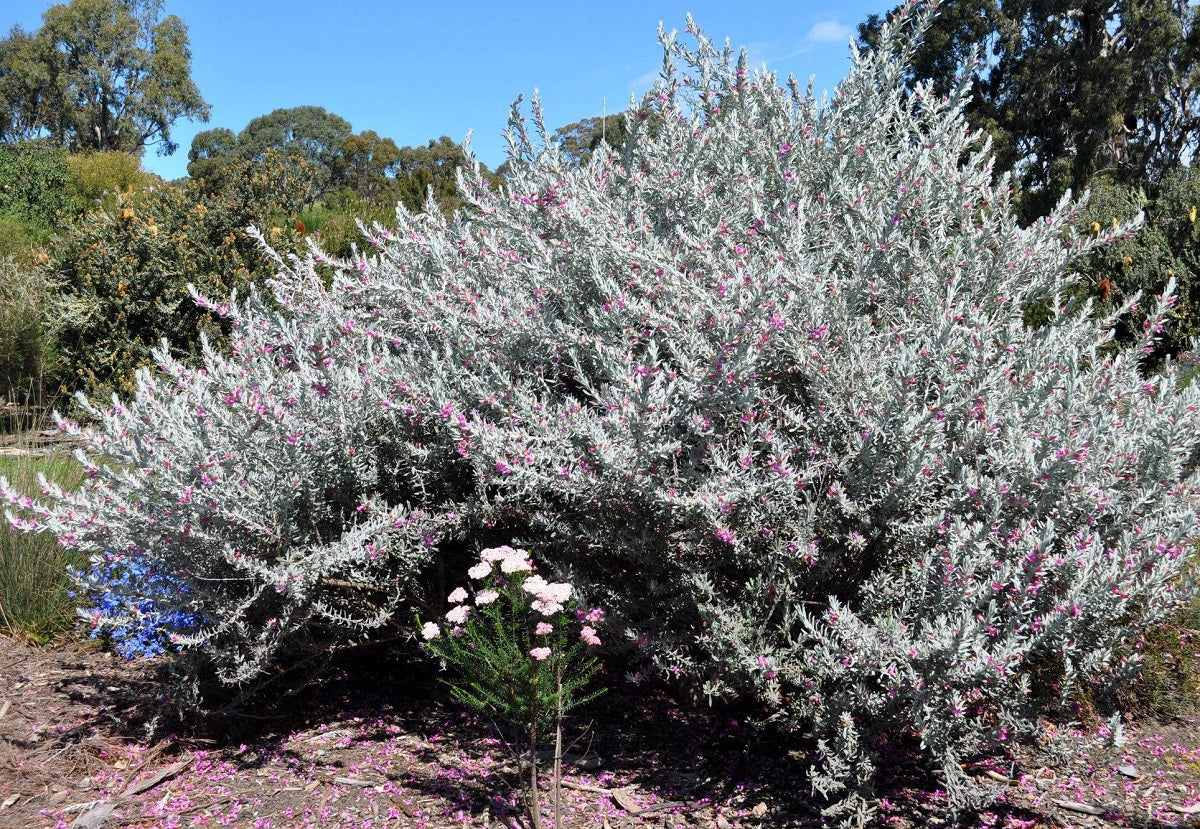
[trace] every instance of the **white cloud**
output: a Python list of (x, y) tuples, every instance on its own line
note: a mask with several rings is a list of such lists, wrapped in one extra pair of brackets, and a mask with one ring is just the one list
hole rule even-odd
[(847, 42), (851, 32), (851, 28), (834, 20), (825, 20), (815, 24), (806, 36), (807, 41), (821, 43), (839, 43), (843, 44)]
[(647, 92), (659, 78), (662, 72), (661, 68), (647, 71), (632, 80), (629, 84), (629, 91), (639, 98)]

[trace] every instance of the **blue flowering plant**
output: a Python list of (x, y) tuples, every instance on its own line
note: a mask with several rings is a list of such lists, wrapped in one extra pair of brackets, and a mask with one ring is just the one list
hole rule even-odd
[(77, 612), (90, 626), (90, 638), (106, 640), (118, 654), (128, 659), (153, 657), (181, 647), (180, 637), (196, 631), (203, 623), (203, 617), (180, 607), (189, 591), (183, 582), (155, 570), (146, 558), (107, 553), (92, 562), (88, 569), (73, 573), (90, 603), (80, 607)]

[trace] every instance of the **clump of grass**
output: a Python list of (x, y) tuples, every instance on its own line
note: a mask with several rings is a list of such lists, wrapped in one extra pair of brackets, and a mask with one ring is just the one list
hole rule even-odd
[[(47, 532), (29, 533), (14, 530), (6, 520), (0, 520), (0, 632), (34, 644), (43, 644), (70, 629), (75, 617), (76, 600), (70, 595), (73, 585), (67, 569), (83, 564), (78, 552), (60, 547), (54, 537)], [(15, 448), (23, 451), (19, 454), (0, 456), (0, 474), (22, 491), (37, 492), (39, 472), (64, 486), (74, 487), (82, 480), (83, 472), (78, 463), (67, 457), (41, 456), (30, 453), (30, 441), (18, 441)]]
[(1119, 701), (1124, 710), (1136, 713), (1146, 713), (1158, 716), (1177, 716), (1200, 708), (1200, 598), (1195, 598), (1173, 618), (1146, 634), (1140, 642), (1143, 655), (1141, 675), (1138, 680), (1122, 692)]

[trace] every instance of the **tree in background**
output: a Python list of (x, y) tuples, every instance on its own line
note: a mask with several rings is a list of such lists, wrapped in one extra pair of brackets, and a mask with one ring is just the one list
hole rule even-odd
[(250, 121), (237, 137), (237, 152), (241, 157), (253, 159), (261, 158), (268, 150), (274, 150), (283, 157), (298, 156), (311, 166), (314, 178), (305, 200), (310, 201), (327, 191), (334, 180), (344, 141), (352, 135), (352, 129), (349, 121), (318, 106), (300, 106), (278, 109)]
[[(930, 80), (941, 94), (951, 89), (965, 61), (972, 59), (977, 42), (984, 50), (971, 79), (973, 96), (967, 107), (968, 122), (992, 136), (999, 170), (1015, 169), (1021, 189), (1022, 211), (1027, 221), (1044, 214), (1069, 189), (1080, 193), (1098, 173), (1120, 183), (1156, 182), (1195, 150), (1200, 139), (1200, 73), (1196, 68), (1200, 54), (1200, 32), (1195, 24), (1200, 10), (1182, 0), (957, 0), (943, 5), (908, 71), (910, 81)], [(858, 28), (861, 41), (874, 44), (883, 21), (874, 14)]]
[(606, 144), (609, 148), (618, 149), (624, 144), (629, 133), (625, 114), (619, 113), (613, 115), (589, 117), (559, 128), (555, 132), (555, 138), (560, 150), (568, 159), (578, 163), (585, 163), (601, 144)]
[(358, 198), (373, 202), (388, 195), (393, 188), (394, 182), (391, 177), (401, 160), (401, 151), (392, 138), (381, 138), (374, 130), (367, 130), (361, 133), (350, 135), (343, 140), (336, 166), (336, 179), (339, 184), (352, 190)]
[(0, 41), (0, 141), (11, 142), (36, 138), (42, 130), (44, 113), (48, 106), (50, 83), (48, 68), (43, 61), (38, 60), (38, 51), (35, 37), (18, 26), (11, 30), (8, 37)]
[(237, 150), (237, 138), (235, 133), (227, 128), (215, 128), (200, 132), (194, 137), (188, 154), (189, 162), (187, 169), (189, 177), (196, 180), (202, 180), (218, 187), (223, 173), (234, 158)]
[(206, 121), (210, 110), (191, 78), (191, 57), (186, 25), (174, 14), (160, 19), (163, 0), (75, 0), (53, 6), (44, 13), (42, 29), (30, 35), (15, 27), (0, 45), (0, 86), (4, 91), (3, 136), (9, 140), (48, 134), (74, 152), (89, 150), (120, 150), (140, 154), (146, 146), (157, 144), (159, 154), (172, 154), (177, 148), (169, 133), (178, 118)]
[(397, 186), (397, 200), (410, 210), (416, 212), (423, 210), (430, 193), (444, 213), (449, 214), (461, 207), (463, 203), (457, 189), (457, 172), (466, 162), (466, 153), (463, 145), (446, 136), (442, 136), (436, 140), (430, 140), (425, 147), (405, 147), (400, 150), (400, 157), (395, 166)]

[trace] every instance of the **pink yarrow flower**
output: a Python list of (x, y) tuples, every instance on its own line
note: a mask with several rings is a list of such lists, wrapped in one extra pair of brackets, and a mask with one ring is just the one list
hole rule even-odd
[(500, 563), (501, 572), (508, 574), (519, 572), (531, 572), (533, 568), (529, 560), (522, 557), (511, 557), (503, 559)]
[(589, 626), (583, 626), (580, 633), (581, 639), (590, 646), (598, 646), (602, 643), (593, 627)]
[(548, 647), (538, 647), (530, 650), (529, 654), (538, 661), (543, 661), (550, 656), (552, 650)]
[(466, 605), (459, 605), (449, 611), (446, 615), (446, 619), (450, 622), (456, 625), (461, 625), (465, 623), (470, 613), (470, 608)]
[(476, 580), (483, 579), (491, 573), (492, 568), (490, 563), (484, 562), (480, 562), (468, 569), (468, 574), (471, 578)]
[(428, 622), (423, 625), (421, 633), (423, 638), (428, 641), (439, 637), (441, 632), (437, 624), (432, 622)]
[(538, 622), (535, 628), (536, 635), (548, 635), (553, 631), (553, 627), (551, 624), (544, 622)]
[(451, 603), (458, 604), (464, 602), (468, 597), (466, 590), (460, 586), (455, 589), (448, 597), (448, 601)]
[(499, 547), (484, 549), (480, 554), (481, 561), (491, 563), (504, 560), (511, 557), (523, 557), (523, 554), (510, 546), (505, 545)]
[(483, 606), (491, 603), (497, 600), (500, 594), (495, 590), (488, 589), (479, 592), (476, 596), (475, 602), (479, 606)]

